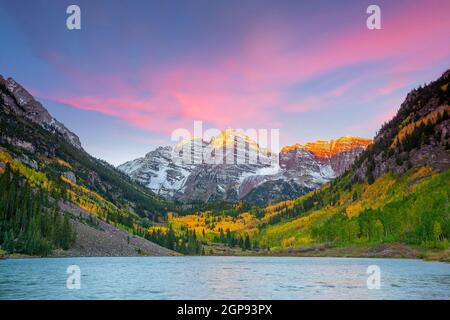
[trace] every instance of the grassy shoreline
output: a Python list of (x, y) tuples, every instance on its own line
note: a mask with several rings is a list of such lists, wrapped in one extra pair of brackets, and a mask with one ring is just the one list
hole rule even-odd
[(324, 244), (320, 244), (284, 249), (279, 249), (267, 251), (245, 251), (235, 248), (229, 248), (219, 244), (213, 244), (208, 248), (214, 250), (212, 255), (233, 256), (258, 256), (281, 257), (315, 257), (370, 258), (389, 258), (412, 259), (419, 259), (431, 261), (450, 262), (450, 248), (444, 249), (430, 249), (417, 246), (412, 246), (401, 243), (393, 243), (389, 244), (367, 245), (332, 246)]
[(409, 259), (420, 259), (430, 261), (450, 262), (450, 249), (430, 249), (414, 246), (410, 246), (400, 243), (395, 243), (393, 244), (382, 244), (374, 246), (362, 245), (356, 245), (337, 247), (322, 245), (292, 249), (272, 251), (267, 255), (274, 256), (291, 256), (314, 257), (337, 257), (360, 258), (386, 258)]
[[(373, 246), (365, 245), (338, 246), (320, 245), (316, 245), (286, 249), (281, 250), (261, 251), (243, 251), (239, 249), (229, 248), (216, 244), (209, 247), (210, 249), (214, 248), (212, 254), (207, 254), (204, 256), (221, 256), (278, 257), (312, 257), (345, 258), (381, 258), (404, 259), (419, 259), (429, 261), (436, 261), (450, 263), (450, 248), (446, 249), (431, 249), (415, 246), (410, 246), (400, 243), (395, 243), (391, 244), (381, 244)], [(20, 254), (3, 254), (0, 259), (18, 259), (41, 258), (69, 258), (88, 257), (86, 256), (71, 256), (56, 254), (45, 257)], [(102, 255), (97, 256), (88, 256), (91, 257), (109, 257)], [(137, 255), (134, 257), (143, 257), (143, 255)]]

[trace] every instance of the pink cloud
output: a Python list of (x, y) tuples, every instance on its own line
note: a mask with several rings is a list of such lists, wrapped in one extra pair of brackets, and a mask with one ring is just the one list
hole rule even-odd
[[(80, 109), (99, 112), (109, 116), (115, 117), (148, 131), (153, 131), (170, 134), (175, 127), (186, 127), (189, 123), (182, 119), (176, 120), (178, 114), (172, 104), (168, 104), (164, 108), (164, 102), (159, 99), (143, 101), (128, 99), (120, 99), (91, 97), (69, 98), (61, 97), (43, 97), (43, 98)], [(167, 123), (172, 123), (168, 127)]]
[(180, 104), (182, 112), (182, 116), (193, 120), (197, 119), (206, 121), (214, 124), (221, 128), (238, 124), (249, 125), (260, 125), (271, 121), (271, 111), (278, 101), (278, 93), (265, 93), (252, 95), (251, 93), (239, 95), (237, 94), (229, 94), (220, 92), (203, 94), (199, 93), (187, 93), (177, 92), (175, 94)]
[[(408, 78), (403, 74), (426, 67), (434, 61), (449, 58), (450, 48), (447, 41), (450, 21), (447, 16), (450, 11), (450, 1), (425, 1), (415, 5), (407, 6), (400, 11), (383, 19), (383, 29), (370, 31), (363, 24), (347, 29), (338, 30), (306, 48), (300, 45), (293, 29), (283, 28), (282, 22), (274, 28), (254, 29), (249, 31), (245, 41), (235, 52), (224, 54), (209, 62), (189, 62), (163, 67), (157, 70), (144, 66), (139, 76), (138, 85), (134, 87), (119, 78), (110, 79), (96, 75), (88, 77), (80, 75), (80, 82), (85, 86), (94, 85), (110, 89), (111, 97), (89, 96), (74, 97), (68, 94), (48, 98), (80, 109), (96, 111), (115, 117), (147, 130), (167, 133), (194, 120), (202, 120), (222, 128), (230, 126), (237, 127), (265, 126), (269, 123), (275, 123), (280, 110), (287, 113), (312, 111), (322, 107), (329, 97), (340, 97), (349, 92), (357, 85), (359, 79), (352, 79), (319, 97), (304, 96), (294, 102), (290, 92), (292, 86), (338, 69), (367, 62), (388, 62), (398, 69), (381, 70), (390, 78), (385, 86), (378, 89), (374, 94), (386, 95), (408, 84)], [(55, 55), (50, 57), (58, 62), (60, 57)], [(150, 98), (141, 98), (143, 91)]]
[[(266, 47), (275, 47), (280, 42), (270, 37), (257, 43), (261, 46), (247, 51), (252, 53), (250, 61), (257, 61), (246, 65), (244, 71), (248, 78), (261, 82), (274, 80), (288, 82), (301, 81), (343, 67), (363, 62), (376, 61), (396, 58), (398, 64), (406, 68), (410, 65), (413, 70), (420, 68), (437, 59), (442, 59), (448, 57), (450, 53), (450, 48), (444, 39), (448, 37), (447, 32), (450, 27), (450, 19), (446, 16), (450, 9), (450, 3), (445, 1), (432, 1), (404, 7), (402, 11), (383, 20), (383, 29), (371, 31), (366, 28), (364, 24), (359, 27), (353, 26), (346, 30), (342, 30), (328, 37), (324, 37), (320, 43), (305, 50), (305, 48), (283, 51), (279, 49), (275, 55), (264, 54)], [(414, 52), (414, 59), (409, 58)]]

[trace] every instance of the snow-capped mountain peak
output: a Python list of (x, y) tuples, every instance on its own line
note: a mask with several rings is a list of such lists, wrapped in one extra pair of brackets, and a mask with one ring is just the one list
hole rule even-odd
[[(272, 160), (276, 156), (278, 161), (269, 161), (265, 163), (260, 161), (260, 148), (254, 139), (234, 129), (227, 129), (212, 138), (209, 143), (199, 138), (189, 139), (177, 144), (174, 148), (170, 147), (160, 147), (150, 152), (144, 157), (122, 164), (118, 168), (134, 179), (139, 181), (155, 192), (169, 198), (188, 202), (194, 200), (210, 201), (215, 200), (225, 200), (229, 201), (246, 200), (255, 203), (264, 203), (293, 197), (314, 189), (342, 174), (354, 161), (359, 154), (372, 142), (368, 139), (353, 137), (344, 137), (330, 141), (318, 141), (286, 147), (282, 149), (279, 155), (269, 153), (268, 159)], [(216, 160), (225, 160), (211, 163), (204, 160), (205, 153), (225, 149), (221, 159), (215, 154)], [(258, 161), (254, 163), (249, 162), (249, 156), (252, 152), (256, 152)], [(184, 153), (190, 162), (181, 162), (175, 159)], [(229, 163), (228, 159), (234, 160)]]

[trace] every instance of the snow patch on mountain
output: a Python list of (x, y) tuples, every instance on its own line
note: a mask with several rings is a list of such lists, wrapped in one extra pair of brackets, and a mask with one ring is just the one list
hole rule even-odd
[[(266, 188), (271, 188), (270, 200), (277, 200), (277, 192), (290, 189), (290, 195), (298, 196), (307, 191), (317, 188), (342, 174), (354, 161), (366, 146), (366, 141), (359, 138), (351, 139), (347, 137), (330, 142), (322, 141), (307, 144), (306, 146), (298, 145), (283, 148), (279, 155), (275, 155), (278, 161), (274, 161), (274, 156), (264, 150), (266, 163), (248, 163), (250, 156), (259, 159), (261, 150), (257, 144), (249, 138), (229, 129), (214, 137), (208, 143), (200, 139), (185, 140), (175, 146), (175, 150), (171, 147), (160, 147), (148, 153), (145, 157), (130, 161), (117, 167), (132, 178), (142, 183), (155, 192), (168, 198), (188, 202), (194, 200), (211, 201), (216, 200), (237, 201), (243, 199), (251, 193), (261, 200), (261, 192), (266, 192)], [(183, 154), (184, 159), (198, 160), (201, 155), (201, 150), (215, 149), (214, 156), (216, 160), (239, 159), (240, 163), (228, 164), (209, 164), (201, 161), (194, 164), (184, 164), (173, 157)], [(238, 146), (233, 149), (227, 148), (223, 154), (221, 149), (230, 145), (234, 142)], [(248, 155), (252, 152), (258, 152), (257, 158), (254, 154)], [(281, 200), (287, 196), (279, 194)], [(260, 187), (265, 191), (257, 192)]]

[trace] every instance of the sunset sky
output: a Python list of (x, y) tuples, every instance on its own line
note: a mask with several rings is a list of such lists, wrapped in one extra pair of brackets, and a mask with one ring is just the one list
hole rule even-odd
[[(192, 129), (194, 120), (203, 120), (206, 127), (224, 128), (280, 128), (281, 145), (301, 143), (317, 139), (331, 139), (346, 135), (372, 137), (383, 122), (392, 117), (409, 90), (436, 78), (450, 66), (450, 0), (398, 1), (287, 1), (243, 0), (91, 1), (12, 1), (0, 0), (0, 75), (14, 78), (32, 93), (58, 119), (78, 135), (87, 151), (116, 165), (143, 155), (158, 146), (170, 144), (170, 133), (177, 128)], [(66, 28), (66, 9), (69, 4), (77, 4), (81, 7), (82, 29), (70, 31)], [(382, 30), (368, 30), (366, 26), (366, 9), (370, 3), (381, 6)]]

